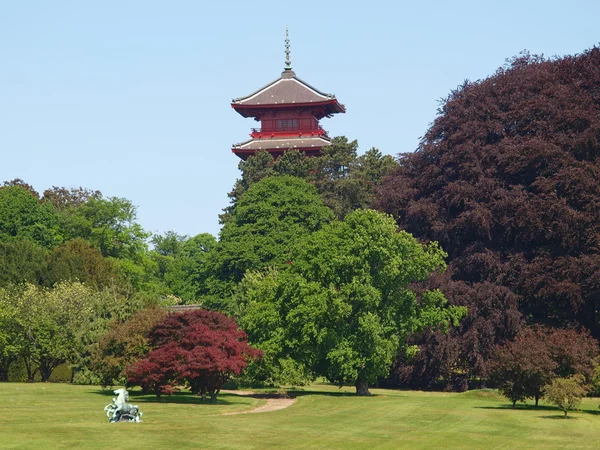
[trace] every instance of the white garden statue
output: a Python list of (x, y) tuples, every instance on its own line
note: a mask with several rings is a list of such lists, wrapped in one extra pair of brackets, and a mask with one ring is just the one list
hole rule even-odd
[(124, 387), (113, 392), (118, 396), (113, 399), (113, 403), (108, 405), (104, 408), (111, 423), (118, 422), (141, 422), (141, 418), (142, 414), (137, 405), (133, 405), (126, 403), (129, 398), (129, 393)]

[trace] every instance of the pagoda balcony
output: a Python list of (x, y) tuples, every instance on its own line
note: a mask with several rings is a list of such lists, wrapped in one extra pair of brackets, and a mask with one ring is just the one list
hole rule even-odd
[(263, 130), (260, 128), (252, 128), (251, 137), (255, 139), (265, 138), (286, 137), (290, 137), (294, 136), (303, 137), (319, 136), (328, 137), (328, 133), (320, 126), (317, 128), (291, 128), (283, 130)]

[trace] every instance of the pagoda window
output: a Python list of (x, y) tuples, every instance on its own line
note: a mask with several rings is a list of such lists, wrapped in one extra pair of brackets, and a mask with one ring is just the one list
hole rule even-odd
[(284, 119), (280, 120), (277, 120), (277, 130), (285, 130), (283, 131), (292, 130), (297, 130), (298, 128), (298, 120), (296, 119)]
[(262, 131), (274, 131), (275, 129), (275, 127), (274, 120), (262, 120), (261, 124), (262, 128)]

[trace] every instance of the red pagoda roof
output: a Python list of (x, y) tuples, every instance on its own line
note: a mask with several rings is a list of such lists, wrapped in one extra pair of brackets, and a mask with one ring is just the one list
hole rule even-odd
[(338, 102), (334, 95), (323, 93), (297, 77), (292, 70), (286, 68), (281, 77), (277, 79), (255, 92), (245, 97), (232, 100), (232, 107), (244, 117), (253, 117), (255, 113), (251, 110), (278, 107), (319, 106), (325, 107), (327, 114), (343, 113), (346, 111), (344, 106)]

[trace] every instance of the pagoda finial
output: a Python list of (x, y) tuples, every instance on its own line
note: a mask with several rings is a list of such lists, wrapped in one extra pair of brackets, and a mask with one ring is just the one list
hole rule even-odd
[(288, 27), (286, 25), (286, 29), (285, 50), (286, 58), (285, 65), (286, 63), (285, 70), (288, 71), (292, 69), (291, 65), (290, 56), (290, 44)]

